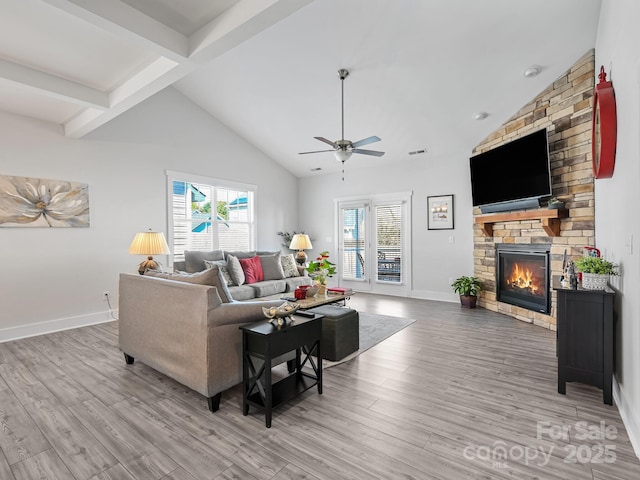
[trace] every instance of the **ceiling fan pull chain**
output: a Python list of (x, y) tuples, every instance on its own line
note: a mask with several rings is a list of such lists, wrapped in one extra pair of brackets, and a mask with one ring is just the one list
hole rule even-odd
[(342, 163), (342, 181), (344, 181), (344, 166), (345, 162), (344, 160), (340, 163)]

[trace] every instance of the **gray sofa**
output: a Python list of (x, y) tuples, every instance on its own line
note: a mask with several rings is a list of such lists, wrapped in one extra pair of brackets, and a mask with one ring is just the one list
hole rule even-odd
[(241, 333), (238, 327), (265, 319), (261, 308), (280, 305), (283, 301), (235, 302), (229, 300), (221, 290), (222, 275), (217, 269), (210, 269), (206, 272), (190, 275), (167, 275), (171, 278), (159, 278), (149, 275), (139, 275), (121, 274), (119, 285), (119, 344), (128, 365), (136, 359), (207, 397), (210, 411), (218, 410), (222, 391), (242, 382)]
[[(233, 300), (240, 301), (250, 300), (268, 296), (292, 292), (299, 286), (312, 284), (313, 280), (308, 276), (303, 268), (296, 265), (292, 255), (283, 255), (279, 252), (244, 251), (231, 251), (215, 250), (213, 251), (185, 251), (185, 260), (180, 262), (174, 262), (174, 271), (181, 271), (189, 273), (194, 273), (202, 271), (214, 264), (221, 268), (226, 279), (226, 288), (228, 293)], [(262, 265), (265, 279), (254, 283), (241, 282), (242, 275), (233, 276), (231, 256), (240, 259), (247, 259), (258, 256)], [(291, 261), (295, 267), (291, 268)]]

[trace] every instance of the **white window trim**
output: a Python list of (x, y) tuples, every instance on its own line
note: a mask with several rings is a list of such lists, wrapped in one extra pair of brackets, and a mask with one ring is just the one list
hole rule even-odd
[[(250, 237), (249, 241), (250, 245), (250, 250), (256, 248), (257, 242), (258, 221), (256, 213), (257, 211), (257, 197), (258, 189), (257, 185), (245, 183), (212, 177), (171, 170), (165, 170), (166, 180), (166, 193), (167, 197), (165, 202), (167, 210), (167, 234), (169, 246), (173, 246), (174, 242), (173, 233), (174, 233), (173, 210), (173, 181), (193, 183), (198, 183), (243, 191), (252, 192), (253, 196), (253, 208)], [(173, 268), (173, 253), (169, 261), (169, 267)]]

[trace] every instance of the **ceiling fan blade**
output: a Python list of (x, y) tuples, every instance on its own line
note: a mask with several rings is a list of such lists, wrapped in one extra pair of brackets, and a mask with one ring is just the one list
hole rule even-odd
[(335, 148), (338, 148), (338, 145), (335, 143), (323, 137), (313, 137), (316, 139), (323, 142), (328, 144)]
[(372, 143), (373, 143), (377, 142), (381, 140), (379, 137), (375, 136), (371, 136), (369, 137), (352, 143), (352, 146), (355, 148)]
[(336, 150), (322, 150), (320, 151), (314, 151), (300, 152), (297, 154), (309, 154), (318, 153), (329, 152), (333, 152)]
[(359, 154), (370, 155), (379, 157), (384, 156), (385, 152), (361, 149), (353, 149), (352, 152), (355, 153)]

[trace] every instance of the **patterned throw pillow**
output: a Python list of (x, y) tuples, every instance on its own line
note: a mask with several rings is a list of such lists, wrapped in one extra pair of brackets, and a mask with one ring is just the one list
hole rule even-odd
[(281, 262), (283, 269), (285, 277), (287, 278), (300, 276), (295, 259), (293, 254), (287, 254), (289, 255), (284, 255), (280, 257)]
[(251, 258), (247, 258), (239, 259), (239, 261), (245, 276), (245, 280), (247, 284), (257, 283), (264, 280), (264, 274), (262, 269), (262, 265), (258, 256), (255, 256)]
[(233, 286), (234, 282), (227, 268), (227, 262), (223, 260), (212, 261), (208, 260), (204, 260), (204, 263), (207, 269), (211, 268), (216, 265), (220, 270), (227, 285), (228, 286)]

